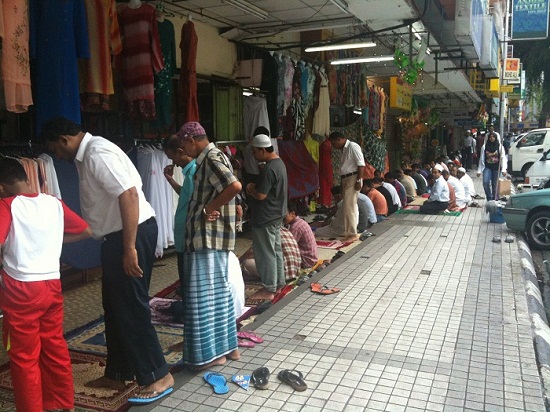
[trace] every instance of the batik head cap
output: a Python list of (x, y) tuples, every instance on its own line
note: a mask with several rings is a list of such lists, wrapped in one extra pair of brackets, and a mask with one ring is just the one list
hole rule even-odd
[(466, 173), (466, 171), (464, 167), (459, 167), (458, 170), (458, 172)]
[(434, 170), (435, 169), (439, 171), (442, 172), (444, 169), (441, 165), (437, 164), (434, 166)]
[(255, 136), (254, 137), (251, 142), (251, 146), (258, 148), (264, 148), (271, 147), (272, 145), (271, 139), (267, 135), (263, 134), (259, 134)]
[(185, 139), (183, 138), (190, 137), (205, 136), (206, 132), (199, 122), (186, 122), (180, 129), (177, 133), (177, 137), (180, 139)]

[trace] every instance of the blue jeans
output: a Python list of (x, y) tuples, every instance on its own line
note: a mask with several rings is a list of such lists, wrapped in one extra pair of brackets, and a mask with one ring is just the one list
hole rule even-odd
[(486, 196), (486, 200), (494, 200), (497, 196), (496, 190), (498, 179), (498, 170), (494, 170), (486, 167), (483, 171), (483, 186)]

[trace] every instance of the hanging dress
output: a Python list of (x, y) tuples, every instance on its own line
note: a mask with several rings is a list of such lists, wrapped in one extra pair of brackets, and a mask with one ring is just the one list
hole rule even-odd
[(36, 132), (39, 136), (43, 123), (55, 116), (62, 116), (78, 124), (81, 123), (80, 97), (77, 58), (90, 58), (86, 13), (83, 0), (29, 0), (29, 17), (30, 31), (29, 46), (33, 76), (34, 101), (36, 109)]
[(117, 56), (116, 65), (120, 72), (122, 82), (123, 94), (127, 113), (129, 118), (133, 119), (154, 120), (156, 116), (156, 110), (154, 100), (154, 72), (159, 72), (164, 67), (164, 63), (161, 49), (154, 6), (143, 2), (140, 7), (133, 9), (126, 4), (120, 4), (118, 8), (118, 15), (123, 43), (122, 52)]
[(173, 76), (176, 68), (176, 57), (175, 34), (173, 23), (165, 19), (157, 22), (161, 47), (165, 65), (163, 69), (154, 75), (155, 105), (157, 116), (156, 123), (158, 127), (165, 126), (170, 126), (172, 123)]
[(122, 49), (121, 37), (116, 9), (116, 4), (114, 0), (86, 0), (85, 4), (86, 8), (89, 33), (88, 37), (90, 52), (90, 59), (79, 61), (81, 103), (83, 111), (97, 112), (98, 111), (110, 111), (110, 97), (114, 92), (111, 56), (119, 54)]
[(6, 107), (8, 111), (16, 113), (22, 113), (27, 111), (29, 106), (33, 104), (31, 89), (29, 54), (29, 36), (28, 9), (26, 0), (3, 0), (0, 12), (0, 36), (2, 40), (2, 75)]

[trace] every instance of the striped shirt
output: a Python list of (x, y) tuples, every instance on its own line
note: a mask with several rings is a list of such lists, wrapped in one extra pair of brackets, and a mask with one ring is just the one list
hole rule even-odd
[(312, 230), (309, 224), (301, 218), (297, 216), (288, 226), (288, 228), (294, 237), (298, 245), (301, 255), (301, 268), (308, 268), (312, 267), (317, 263), (318, 255), (317, 244)]
[(190, 200), (187, 218), (185, 249), (186, 253), (204, 249), (227, 250), (233, 250), (235, 245), (236, 208), (234, 199), (219, 209), (220, 217), (214, 221), (205, 221), (203, 213), (203, 208), (227, 187), (233, 183), (238, 181), (226, 156), (213, 143), (209, 143), (196, 159), (196, 171), (194, 177), (194, 191)]

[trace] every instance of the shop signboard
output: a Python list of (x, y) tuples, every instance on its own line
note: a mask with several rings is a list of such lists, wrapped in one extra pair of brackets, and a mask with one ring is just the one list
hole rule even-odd
[(548, 18), (549, 20), (548, 0), (512, 0), (512, 19), (511, 36), (512, 40), (522, 40), (545, 39), (548, 37)]
[(412, 90), (411, 86), (407, 84), (400, 78), (396, 76), (390, 77), (390, 96), (389, 107), (406, 111), (410, 111), (412, 108)]
[(503, 80), (520, 83), (520, 58), (505, 58), (505, 66), (503, 76)]

